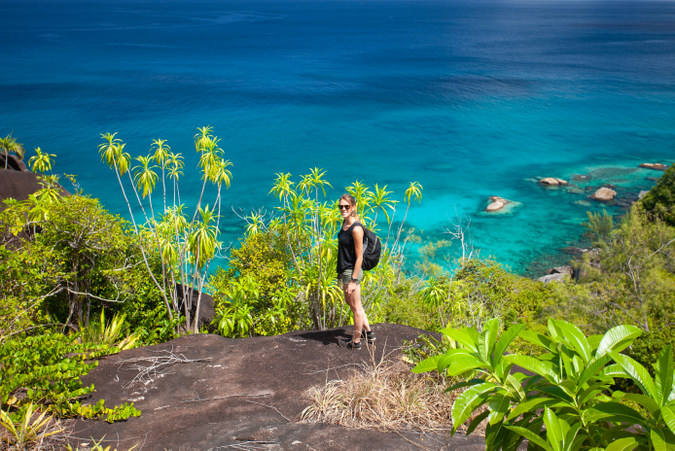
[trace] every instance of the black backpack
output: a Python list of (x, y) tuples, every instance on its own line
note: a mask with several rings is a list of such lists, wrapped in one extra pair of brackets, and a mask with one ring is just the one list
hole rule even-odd
[(362, 266), (362, 270), (369, 270), (375, 268), (379, 262), (381, 251), (381, 243), (379, 237), (373, 232), (361, 224), (364, 231), (364, 239), (363, 248), (364, 250)]

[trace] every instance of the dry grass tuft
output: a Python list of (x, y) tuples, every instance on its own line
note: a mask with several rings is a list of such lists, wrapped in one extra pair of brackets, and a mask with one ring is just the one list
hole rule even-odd
[(378, 364), (365, 365), (355, 370), (353, 374), (344, 380), (334, 380), (327, 382), (325, 386), (312, 388), (309, 393), (314, 403), (305, 409), (301, 415), (302, 419), (309, 422), (320, 422), (354, 428), (376, 429), (388, 431), (413, 430), (426, 431), (446, 431), (451, 429), (451, 411), (452, 403), (456, 395), (445, 393), (446, 384), (428, 374), (416, 374), (411, 371), (412, 366), (402, 360), (384, 357)]

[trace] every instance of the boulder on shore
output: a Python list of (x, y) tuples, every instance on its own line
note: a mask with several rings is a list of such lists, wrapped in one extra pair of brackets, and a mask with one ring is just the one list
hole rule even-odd
[(649, 169), (665, 171), (668, 167), (667, 165), (660, 163), (643, 163), (639, 164), (639, 167)]
[(563, 265), (565, 266), (561, 266), (549, 269), (546, 273), (547, 275), (556, 274), (566, 274), (572, 277), (574, 276), (574, 269), (572, 266), (568, 265)]
[(564, 282), (570, 280), (570, 275), (566, 273), (554, 273), (538, 278), (537, 280), (545, 283), (556, 282)]
[(590, 197), (593, 199), (603, 201), (609, 201), (614, 199), (617, 193), (613, 189), (606, 187), (601, 187), (593, 193)]
[(569, 183), (565, 180), (553, 177), (546, 177), (539, 180), (539, 184), (547, 186), (564, 186), (568, 184)]

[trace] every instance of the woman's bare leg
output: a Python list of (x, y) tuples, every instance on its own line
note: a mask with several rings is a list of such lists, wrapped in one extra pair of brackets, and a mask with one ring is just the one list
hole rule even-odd
[(361, 300), (361, 290), (360, 285), (357, 285), (355, 290), (350, 294), (347, 293), (346, 286), (345, 284), (344, 289), (346, 302), (350, 307), (353, 313), (354, 321), (353, 342), (360, 342), (362, 331), (364, 328), (367, 332), (371, 330), (367, 316), (363, 308)]

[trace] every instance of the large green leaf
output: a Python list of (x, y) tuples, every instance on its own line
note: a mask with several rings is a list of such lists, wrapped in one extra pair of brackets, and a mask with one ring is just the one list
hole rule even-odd
[(634, 449), (639, 446), (639, 442), (637, 441), (635, 437), (626, 437), (613, 441), (607, 448), (606, 446), (605, 451), (630, 451)]
[(475, 352), (478, 352), (477, 345), (476, 341), (468, 329), (461, 329), (447, 328), (440, 331), (447, 336), (461, 344), (465, 347)]
[(608, 351), (620, 352), (630, 345), (642, 332), (639, 328), (628, 325), (620, 325), (609, 330), (604, 334), (596, 351), (595, 356), (597, 358), (604, 356)]
[(458, 348), (456, 349), (451, 349), (441, 356), (438, 365), (438, 371), (442, 372), (456, 359), (460, 356), (471, 356), (473, 357), (475, 353), (470, 350), (462, 348)]
[(486, 410), (485, 410), (475, 417), (469, 424), (466, 431), (466, 435), (470, 435), (475, 429), (490, 413), (490, 411)]
[(675, 384), (673, 384), (673, 376), (674, 368), (672, 346), (669, 344), (660, 352), (657, 363), (657, 373), (655, 376), (656, 387), (657, 391), (660, 395), (660, 404), (663, 406), (667, 405), (671, 394), (675, 388)]
[(555, 384), (548, 383), (540, 385), (538, 388), (541, 393), (545, 393), (569, 404), (573, 402), (573, 398), (569, 395), (563, 390)]
[(550, 398), (542, 397), (538, 397), (516, 404), (507, 418), (509, 420), (519, 417), (520, 415), (528, 412), (535, 413), (540, 409), (545, 406), (549, 406), (557, 401)]
[(551, 339), (544, 335), (528, 329), (525, 329), (520, 332), (519, 336), (528, 342), (544, 348), (545, 349), (552, 352), (555, 350), (555, 345)]
[(548, 451), (554, 451), (553, 449), (545, 440), (535, 433), (525, 428), (517, 426), (505, 426), (509, 429), (519, 434), (524, 437), (529, 441), (539, 446)]
[(451, 415), (453, 423), (453, 432), (466, 421), (474, 410), (480, 405), (484, 403), (492, 392), (499, 388), (499, 387), (492, 383), (488, 382), (484, 382), (483, 384), (475, 385), (466, 390), (458, 396), (453, 405)]
[(543, 417), (546, 428), (547, 441), (555, 451), (561, 451), (564, 438), (564, 433), (563, 429), (569, 429), (570, 426), (564, 427), (562, 423), (564, 420), (559, 419), (550, 408), (546, 407), (544, 413)]
[(597, 397), (603, 393), (603, 389), (595, 388), (597, 389), (589, 389), (581, 391), (577, 396), (578, 401), (581, 406), (587, 403), (592, 401), (597, 402)]
[(601, 373), (603, 376), (612, 377), (612, 378), (617, 377), (625, 377), (626, 374), (621, 365), (614, 363), (616, 364), (611, 364), (602, 369)]
[(656, 429), (652, 429), (650, 432), (650, 438), (654, 451), (672, 451), (673, 448), (669, 446), (667, 440), (663, 431)]
[(549, 362), (544, 362), (536, 358), (530, 356), (514, 355), (510, 355), (505, 357), (506, 360), (510, 362), (543, 377), (551, 383), (556, 385), (560, 380), (554, 369), (553, 365)]
[(484, 365), (482, 361), (475, 356), (459, 354), (455, 356), (448, 366), (447, 371), (448, 375), (455, 376), (463, 374), (471, 370), (482, 367)]
[(478, 339), (478, 352), (482, 360), (491, 366), (491, 355), (497, 340), (499, 325), (498, 319), (494, 318), (484, 323), (483, 330)]
[(589, 361), (591, 357), (591, 350), (589, 342), (583, 332), (575, 325), (564, 321), (554, 321), (555, 326), (560, 332), (558, 336), (560, 341), (571, 347), (579, 353), (585, 363)]
[(513, 398), (523, 400), (527, 396), (521, 382), (517, 376), (512, 374), (509, 374), (506, 379), (506, 388), (511, 394)]
[(660, 410), (660, 406), (658, 402), (652, 398), (648, 396), (643, 394), (629, 393), (625, 393), (620, 391), (617, 391), (612, 394), (612, 398), (620, 400), (625, 400), (637, 403), (648, 410), (652, 416), (656, 415), (659, 410)]
[(488, 408), (490, 412), (488, 419), (489, 424), (495, 424), (503, 420), (504, 417), (508, 412), (510, 405), (511, 398), (503, 394), (494, 394), (490, 399), (488, 403)]
[(518, 336), (525, 327), (525, 324), (515, 324), (508, 328), (500, 337), (495, 346), (494, 350), (493, 361), (493, 366), (500, 359), (506, 351), (511, 342)]
[(663, 418), (666, 424), (672, 433), (675, 434), (675, 407), (663, 406), (660, 409)]
[(596, 405), (595, 407), (584, 412), (584, 419), (588, 421), (596, 422), (601, 420), (605, 421), (626, 423), (629, 424), (638, 424), (646, 428), (649, 428), (649, 422), (639, 412), (628, 406), (614, 402), (608, 402)]
[(597, 375), (604, 366), (610, 361), (611, 357), (609, 356), (604, 356), (599, 358), (597, 357), (591, 360), (586, 367), (582, 372), (577, 382), (579, 386), (582, 386), (588, 382), (592, 377)]
[(415, 373), (420, 373), (434, 371), (438, 369), (438, 363), (442, 355), (436, 355), (438, 356), (433, 356), (426, 359), (418, 363), (412, 370)]
[(610, 351), (610, 354), (617, 364), (618, 363), (629, 377), (639, 386), (643, 393), (657, 400), (659, 400), (656, 387), (651, 377), (646, 369), (639, 363), (627, 356)]
[(563, 443), (565, 450), (579, 449), (581, 446), (575, 446), (575, 441), (582, 441), (578, 439), (580, 439), (579, 432), (583, 426), (582, 422), (577, 422), (570, 426), (565, 434)]

